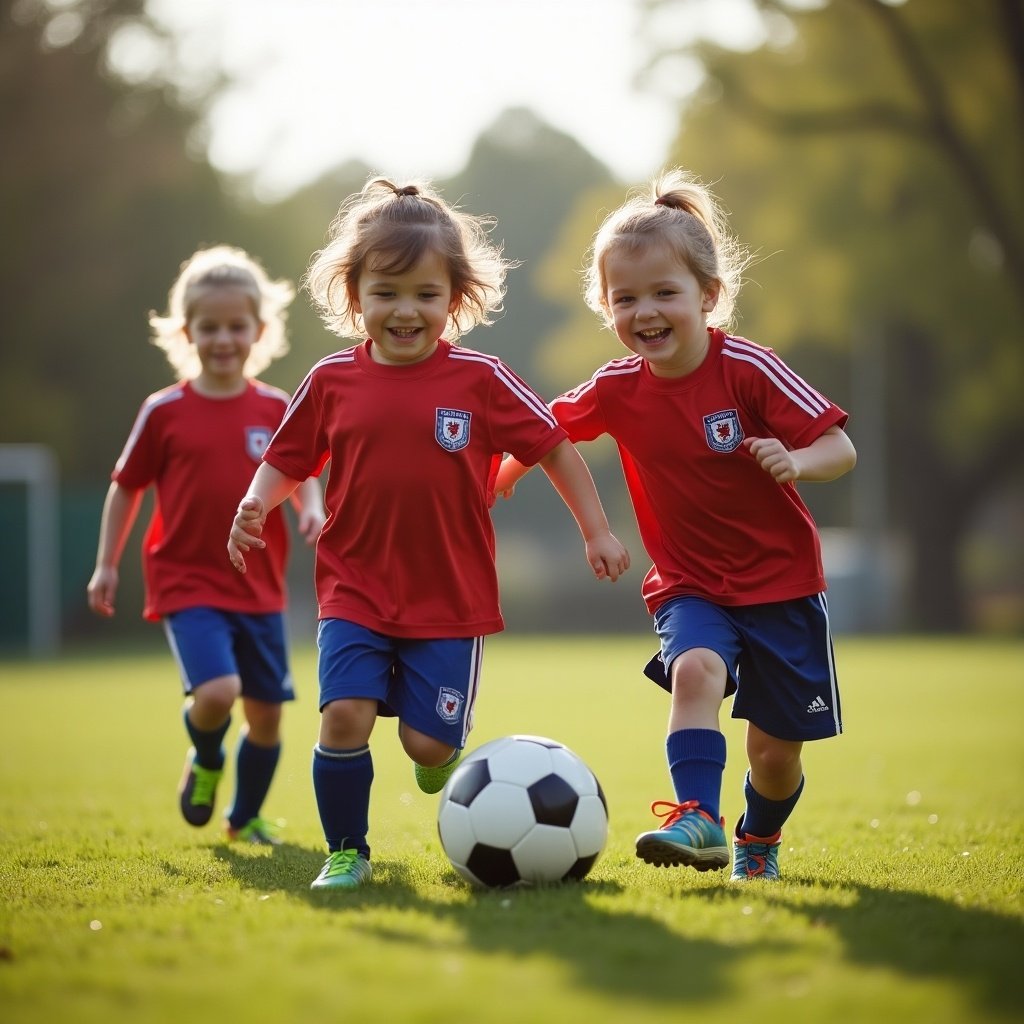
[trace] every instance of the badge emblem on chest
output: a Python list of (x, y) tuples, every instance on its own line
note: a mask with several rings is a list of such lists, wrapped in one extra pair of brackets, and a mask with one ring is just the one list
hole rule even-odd
[(268, 427), (259, 426), (255, 427), (247, 427), (245, 432), (246, 450), (248, 454), (254, 461), (259, 462), (271, 439), (271, 431)]
[(435, 438), (440, 445), (447, 450), (454, 452), (466, 447), (470, 439), (471, 413), (457, 409), (438, 408), (436, 412), (435, 429)]
[(710, 448), (715, 451), (725, 453), (731, 452), (737, 448), (744, 439), (743, 433), (736, 410), (732, 409), (717, 412), (703, 417), (703, 421), (707, 443)]

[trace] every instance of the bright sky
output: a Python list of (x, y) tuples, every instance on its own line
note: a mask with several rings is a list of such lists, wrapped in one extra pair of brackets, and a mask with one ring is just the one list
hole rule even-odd
[[(641, 41), (640, 0), (150, 0), (151, 11), (183, 40), (184, 80), (205, 81), (213, 69), (225, 73), (231, 83), (211, 113), (209, 155), (224, 172), (254, 174), (258, 195), (280, 197), (349, 159), (362, 159), (375, 171), (395, 176), (443, 177), (463, 169), (475, 138), (508, 106), (525, 106), (578, 140), (626, 183), (641, 182), (661, 167), (679, 117), (671, 94), (684, 94), (697, 82), (695, 69), (678, 65), (655, 92), (638, 88), (634, 81), (654, 47)], [(705, 0), (706, 17), (685, 19), (740, 41), (754, 29), (746, 0)], [(658, 39), (683, 36), (679, 13), (646, 31)], [(120, 64), (145, 63), (144, 46), (136, 39), (117, 50)]]

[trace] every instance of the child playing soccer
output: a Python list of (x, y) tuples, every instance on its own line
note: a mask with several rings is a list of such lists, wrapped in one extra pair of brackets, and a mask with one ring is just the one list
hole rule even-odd
[[(727, 333), (745, 257), (728, 233), (713, 194), (679, 170), (665, 174), (606, 218), (595, 238), (587, 278), (587, 301), (632, 354), (603, 365), (589, 380), (552, 402), (552, 412), (574, 443), (607, 434), (615, 439), (644, 545), (653, 562), (642, 589), (662, 647), (646, 671), (672, 693), (666, 756), (676, 800), (651, 805), (664, 824), (636, 838), (636, 855), (648, 863), (720, 870), (730, 863), (720, 801), (727, 746), (719, 725), (720, 705), (734, 692), (733, 717), (747, 719), (745, 805), (732, 836), (734, 880), (777, 878), (781, 830), (803, 792), (802, 743), (842, 732), (840, 701), (833, 660), (819, 540), (814, 523), (795, 486), (798, 481), (830, 481), (852, 469), (857, 455), (843, 428), (848, 414), (806, 384), (769, 349)], [(509, 458), (498, 473), (495, 492), (508, 495), (526, 468)]]
[(489, 513), (495, 472), (505, 451), (529, 466), (539, 462), (571, 510), (583, 532), (588, 560), (597, 578), (615, 580), (628, 566), (628, 554), (610, 530), (588, 470), (543, 401), (502, 360), (455, 344), (457, 338), (500, 308), (507, 265), (487, 236), (487, 222), (451, 207), (426, 184), (399, 186), (376, 178), (342, 205), (326, 247), (312, 260), (305, 284), (329, 329), (364, 341), (321, 360), (301, 383), (237, 511), (227, 547), (240, 573), (262, 559), (244, 556), (252, 549), (274, 549), (265, 525), (267, 513), (331, 460), (326, 495), (328, 519), (316, 553), (321, 724), (312, 764), (314, 790), (329, 855), (312, 889), (350, 890), (370, 880), (369, 806), (373, 769), (369, 740), (379, 714), (397, 715), (399, 736), (423, 792), (438, 792), (453, 770), (467, 739), (478, 689), (484, 636), (503, 629), (495, 568), (495, 539)]
[[(266, 522), (267, 534), (274, 538), (272, 554), (244, 578), (233, 572), (223, 552), (223, 528), (286, 408), (290, 396), (253, 378), (286, 350), (285, 311), (294, 294), (291, 284), (271, 281), (261, 266), (242, 250), (219, 246), (197, 252), (184, 264), (170, 292), (168, 316), (151, 316), (154, 342), (165, 350), (179, 382), (146, 398), (114, 471), (103, 509), (96, 566), (88, 587), (88, 604), (98, 615), (113, 616), (119, 580), (118, 565), (147, 487), (157, 491), (153, 515), (143, 542), (146, 619), (162, 622), (187, 695), (183, 722), (191, 742), (179, 791), (180, 811), (189, 825), (202, 826), (210, 820), (225, 761), (223, 743), (239, 696), (246, 722), (237, 742), (234, 798), (226, 815), (227, 837), (257, 843), (275, 843), (274, 828), (260, 816), (279, 759), (281, 704), (295, 698), (288, 665), (284, 618), (288, 528), (279, 512)], [(311, 478), (297, 491), (298, 530), (308, 543), (315, 543), (325, 519), (319, 482)]]

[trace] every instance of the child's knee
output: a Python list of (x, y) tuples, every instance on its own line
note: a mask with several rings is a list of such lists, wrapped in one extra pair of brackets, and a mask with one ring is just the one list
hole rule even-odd
[(724, 699), (727, 676), (726, 666), (719, 655), (712, 651), (704, 649), (692, 649), (682, 653), (672, 661), (671, 672), (673, 701), (677, 703), (690, 703), (696, 701), (720, 701)]
[(424, 767), (437, 767), (445, 763), (452, 755), (455, 748), (450, 745), (403, 725), (399, 730), (400, 740), (408, 756), (416, 763)]
[(341, 749), (349, 749), (363, 745), (368, 741), (375, 718), (375, 701), (371, 710), (366, 701), (341, 699), (330, 702), (321, 709), (320, 741), (330, 747)]

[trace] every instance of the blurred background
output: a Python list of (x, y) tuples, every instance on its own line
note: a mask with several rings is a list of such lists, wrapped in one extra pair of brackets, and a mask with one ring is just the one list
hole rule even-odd
[[(177, 268), (199, 246), (223, 241), (251, 250), (274, 276), (298, 281), (342, 199), (376, 172), (393, 178), (428, 177), (470, 213), (494, 215), (506, 255), (522, 264), (511, 276), (504, 318), (467, 336), (466, 345), (498, 354), (550, 399), (624, 351), (581, 302), (580, 275), (590, 238), (605, 212), (663, 167), (680, 164), (714, 186), (740, 239), (759, 256), (740, 295), (738, 333), (776, 349), (800, 375), (852, 413), (848, 428), (861, 456), (855, 472), (832, 485), (801, 488), (822, 532), (835, 631), (1024, 634), (1024, 5), (1018, 0), (778, 0), (270, 0), (0, 0), (0, 111), (3, 115), (0, 378), (0, 653), (45, 653), (96, 642), (163, 643), (160, 631), (142, 622), (139, 547), (148, 504), (124, 555), (118, 618), (98, 621), (84, 602), (109, 475), (144, 397), (174, 380), (161, 352), (148, 343), (148, 312), (163, 312)], [(638, 589), (647, 566), (611, 444), (584, 447), (616, 532), (632, 549), (635, 569), (615, 586), (594, 585), (573, 520), (540, 473), (494, 510), (506, 623), (515, 631), (649, 631)], [(290, 312), (291, 351), (261, 376), (292, 391), (314, 361), (346, 344), (324, 332), (301, 292)], [(296, 546), (291, 573), (293, 630), (313, 636), (312, 555)]]

